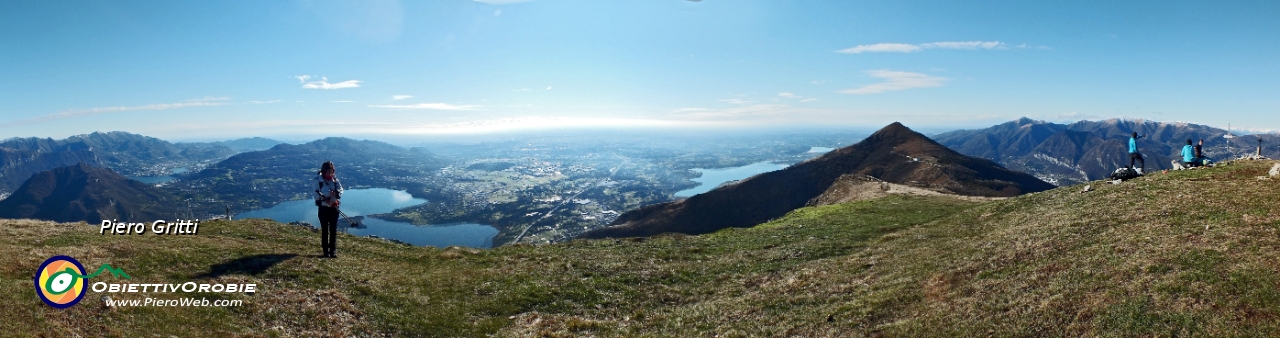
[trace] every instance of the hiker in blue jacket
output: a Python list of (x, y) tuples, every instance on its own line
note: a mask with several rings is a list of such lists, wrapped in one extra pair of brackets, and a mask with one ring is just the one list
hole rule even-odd
[(1206, 157), (1203, 153), (1203, 146), (1204, 140), (1200, 139), (1194, 147), (1195, 155), (1195, 162), (1199, 165), (1206, 166), (1210, 166), (1213, 162), (1212, 160)]
[(1142, 174), (1145, 168), (1145, 162), (1142, 156), (1138, 151), (1137, 146), (1137, 140), (1140, 138), (1146, 136), (1139, 136), (1137, 132), (1135, 131), (1129, 141), (1129, 152), (1130, 162), (1128, 168), (1133, 169), (1135, 160), (1140, 166), (1138, 170), (1138, 174)]
[(1192, 140), (1188, 139), (1181, 152), (1182, 157), (1184, 166), (1188, 168), (1193, 167), (1199, 166), (1199, 162), (1196, 158)]

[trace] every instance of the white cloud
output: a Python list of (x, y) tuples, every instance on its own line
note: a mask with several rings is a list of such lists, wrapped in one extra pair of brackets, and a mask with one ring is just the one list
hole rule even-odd
[(547, 86), (545, 90), (552, 90), (552, 86)]
[(258, 101), (254, 100), (256, 101), (249, 101), (246, 103), (251, 104), (265, 104), (281, 102), (281, 100), (262, 101)]
[(778, 96), (788, 98), (796, 98), (798, 97), (794, 94), (789, 92), (782, 92), (778, 93)]
[(443, 103), (419, 103), (421, 104), (407, 105), (370, 105), (367, 107), (376, 108), (399, 109), (421, 109), (444, 110), (476, 110), (480, 106), (472, 105), (454, 105)]
[(918, 45), (898, 43), (880, 43), (868, 45), (861, 45), (837, 51), (840, 53), (846, 53), (857, 54), (867, 52), (887, 52), (908, 53), (920, 51), (926, 49), (962, 49), (966, 50), (985, 49), (1008, 49), (1007, 45), (998, 41), (962, 41), (960, 42), (935, 42), (919, 44)]
[(361, 80), (351, 80), (335, 83), (329, 83), (327, 77), (321, 77), (321, 80), (308, 82), (307, 81), (314, 78), (309, 75), (301, 75), (293, 77), (298, 79), (302, 85), (302, 88), (307, 89), (325, 89), (327, 90), (332, 89), (355, 88), (360, 86)]
[(722, 99), (717, 101), (722, 102), (733, 104), (741, 104), (754, 103), (755, 101), (746, 100), (742, 99), (733, 98), (731, 99)]
[(351, 103), (355, 101), (345, 100), (337, 100), (335, 101), (329, 101), (332, 103)]
[(944, 84), (947, 78), (931, 76), (926, 74), (885, 70), (874, 70), (866, 72), (872, 77), (885, 80), (883, 82), (852, 89), (841, 90), (840, 93), (855, 94), (873, 94), (915, 88), (938, 87)]
[(8, 127), (32, 124), (83, 116), (95, 115), (105, 113), (146, 110), (164, 110), (193, 107), (208, 106), (220, 106), (228, 104), (224, 102), (209, 102), (214, 101), (230, 100), (227, 98), (206, 98), (204, 99), (195, 99), (179, 103), (159, 104), (154, 104), (139, 106), (126, 106), (102, 107), (83, 109), (73, 109), (27, 119), (0, 124), (0, 127)]
[(879, 44), (865, 45), (860, 45), (838, 51), (840, 53), (848, 53), (857, 54), (865, 52), (891, 52), (906, 53), (918, 51), (922, 49), (920, 46), (898, 43), (877, 43)]
[(520, 89), (512, 90), (516, 92), (521, 92), (530, 91), (530, 89), (526, 88), (522, 88)]
[(814, 98), (808, 98), (800, 101), (801, 102), (808, 102), (815, 101), (818, 99)]
[(402, 100), (414, 97), (411, 95), (393, 95), (392, 98), (394, 100)]
[(965, 42), (937, 42), (921, 44), (920, 46), (924, 48), (953, 49), (965, 49), (969, 50), (978, 49), (987, 49), (1004, 48), (1004, 44), (998, 41), (990, 41), (986, 42), (982, 41), (969, 41)]
[(679, 108), (681, 109), (677, 109), (673, 112), (688, 112), (703, 111), (707, 111), (711, 109), (703, 108)]

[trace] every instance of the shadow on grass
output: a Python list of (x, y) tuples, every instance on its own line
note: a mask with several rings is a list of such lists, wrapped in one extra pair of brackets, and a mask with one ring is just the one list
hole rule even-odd
[(210, 266), (210, 272), (196, 276), (196, 278), (215, 278), (226, 275), (233, 274), (256, 275), (260, 274), (275, 265), (297, 256), (296, 254), (260, 254), (241, 258)]

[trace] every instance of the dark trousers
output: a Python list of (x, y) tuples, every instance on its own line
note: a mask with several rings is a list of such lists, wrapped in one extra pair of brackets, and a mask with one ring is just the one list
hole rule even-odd
[(1140, 153), (1131, 153), (1129, 154), (1130, 160), (1129, 167), (1133, 169), (1135, 161), (1141, 166), (1139, 168), (1145, 169), (1145, 163), (1143, 158)]
[(318, 217), (321, 224), (322, 244), (322, 248), (325, 253), (333, 253), (336, 248), (336, 232), (339, 212), (336, 208), (319, 206)]

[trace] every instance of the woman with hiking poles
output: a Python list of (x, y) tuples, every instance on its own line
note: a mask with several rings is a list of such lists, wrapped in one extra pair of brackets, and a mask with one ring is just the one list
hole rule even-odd
[(336, 232), (341, 194), (343, 189), (335, 174), (334, 163), (327, 161), (322, 164), (316, 178), (317, 186), (315, 193), (315, 203), (318, 208), (318, 217), (321, 224), (322, 243), (323, 257), (336, 258)]

